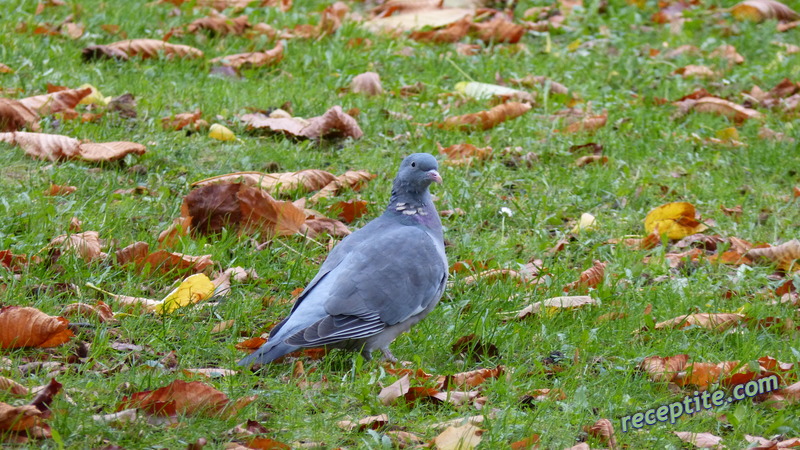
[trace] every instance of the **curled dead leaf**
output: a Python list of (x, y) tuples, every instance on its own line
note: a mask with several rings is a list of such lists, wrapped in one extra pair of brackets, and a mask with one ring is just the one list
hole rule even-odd
[(692, 326), (696, 326), (707, 329), (717, 331), (723, 331), (746, 320), (744, 314), (728, 313), (694, 313), (673, 318), (656, 324), (655, 330), (668, 329), (683, 329)]
[(477, 32), (478, 37), (483, 41), (487, 43), (518, 43), (526, 31), (525, 27), (521, 25), (513, 23), (506, 18), (505, 14), (496, 14), (492, 19), (486, 22), (479, 22), (472, 25)]
[(472, 129), (487, 130), (492, 128), (505, 121), (519, 117), (529, 111), (532, 107), (529, 103), (508, 102), (496, 106), (487, 111), (483, 111), (476, 113), (457, 116), (447, 118), (443, 124), (437, 124), (438, 127), (446, 129), (455, 129), (468, 130)]
[(263, 52), (253, 52), (228, 55), (215, 58), (210, 61), (213, 64), (219, 64), (237, 69), (246, 68), (261, 67), (276, 64), (282, 60), (284, 56), (284, 47), (281, 41), (273, 49)]
[[(443, 28), (424, 31), (412, 31), (409, 36), (411, 39), (423, 42), (440, 43), (454, 43), (459, 41), (465, 37), (469, 31), (472, 24), (472, 19), (471, 15), (462, 15), (460, 19), (454, 22), (448, 24)], [(416, 14), (408, 14), (403, 17), (415, 18), (419, 16)], [(457, 11), (454, 15), (460, 15)]]
[(783, 3), (773, 0), (747, 0), (737, 4), (731, 8), (730, 12), (737, 20), (749, 20), (759, 22), (770, 19), (776, 19), (782, 21), (791, 21), (800, 19), (800, 15)]
[(0, 348), (39, 347), (52, 347), (60, 345), (68, 341), (74, 334), (68, 329), (69, 321), (63, 317), (51, 316), (44, 313), (35, 308), (27, 307), (7, 306), (0, 309)]
[(372, 72), (365, 72), (354, 77), (350, 86), (351, 93), (359, 93), (371, 96), (379, 95), (383, 93), (379, 74)]
[(605, 276), (605, 268), (608, 263), (597, 260), (593, 262), (593, 266), (581, 273), (578, 280), (567, 285), (563, 289), (564, 292), (569, 292), (575, 290), (583, 290), (595, 288), (602, 283)]
[(154, 390), (138, 392), (124, 397), (117, 409), (135, 408), (153, 415), (175, 415), (179, 414), (192, 415), (199, 415), (209, 417), (229, 417), (235, 415), (240, 409), (253, 401), (256, 397), (245, 397), (232, 401), (223, 393), (211, 386), (198, 381), (188, 382), (177, 380), (164, 387)]
[(98, 58), (115, 58), (126, 59), (137, 56), (145, 59), (152, 58), (156, 58), (163, 54), (166, 58), (199, 58), (203, 57), (203, 52), (191, 46), (171, 44), (162, 40), (154, 39), (129, 39), (108, 44), (91, 46), (83, 49), (83, 56), (84, 60), (90, 60)]
[(99, 233), (94, 230), (85, 232), (67, 235), (62, 235), (55, 238), (49, 243), (46, 249), (53, 249), (58, 248), (62, 251), (67, 252), (74, 252), (86, 262), (90, 262), (104, 255), (101, 251), (101, 242), (99, 238)]
[(652, 356), (647, 357), (639, 364), (638, 369), (646, 373), (651, 380), (655, 382), (668, 382), (672, 380), (676, 374), (684, 369), (690, 356), (686, 354), (679, 354), (670, 357)]
[(574, 309), (589, 305), (599, 305), (601, 301), (593, 299), (589, 296), (562, 296), (560, 297), (554, 297), (546, 300), (533, 303), (519, 311), (513, 312), (507, 314), (508, 318), (522, 319), (531, 315), (540, 314), (542, 310), (553, 311)]
[(18, 145), (31, 157), (53, 161), (65, 159), (77, 159), (91, 162), (114, 161), (123, 158), (130, 153), (140, 155), (146, 152), (145, 146), (136, 143), (126, 142), (88, 143), (67, 136), (24, 132), (10, 132), (8, 133), (0, 133), (0, 142)]
[(593, 132), (605, 126), (607, 122), (608, 116), (605, 111), (603, 114), (585, 117), (578, 121), (572, 123), (565, 127), (561, 132), (568, 133)]

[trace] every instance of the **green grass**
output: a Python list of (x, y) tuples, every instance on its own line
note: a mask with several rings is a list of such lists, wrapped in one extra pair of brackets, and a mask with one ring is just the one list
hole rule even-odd
[[(76, 217), (106, 240), (108, 253), (141, 239), (155, 246), (157, 235), (176, 217), (191, 182), (215, 175), (245, 170), (365, 169), (379, 176), (357, 195), (374, 204), (351, 228), (356, 229), (379, 214), (390, 193), (390, 180), (404, 154), (465, 142), (500, 149), (519, 146), (540, 156), (533, 166), (508, 167), (502, 157), (466, 168), (442, 166), (443, 186), (433, 186), (439, 209), (463, 208), (467, 215), (444, 219), (449, 262), (493, 260), (494, 267), (515, 268), (533, 258), (543, 258), (551, 280), (537, 291), (509, 281), (464, 285), (457, 276), (433, 314), (393, 344), (393, 354), (432, 374), (446, 374), (503, 364), (509, 375), (482, 386), (496, 415), (484, 425), (482, 448), (501, 448), (536, 432), (546, 448), (566, 448), (587, 437), (581, 428), (603, 417), (613, 420), (619, 442), (633, 448), (678, 448), (683, 445), (671, 431), (712, 432), (731, 448), (744, 447), (744, 434), (800, 436), (797, 405), (779, 411), (746, 401), (636, 432), (619, 433), (619, 417), (682, 399), (634, 370), (644, 356), (688, 353), (694, 361), (751, 361), (767, 354), (787, 363), (800, 360), (797, 331), (740, 327), (723, 333), (700, 330), (633, 333), (647, 324), (642, 313), (648, 303), (659, 321), (690, 312), (732, 312), (747, 304), (749, 316), (798, 319), (793, 306), (770, 306), (757, 294), (770, 285), (770, 266), (750, 271), (702, 263), (688, 270), (669, 270), (660, 247), (647, 253), (603, 244), (609, 239), (644, 233), (643, 218), (650, 209), (670, 201), (691, 201), (719, 234), (775, 244), (797, 237), (800, 217), (797, 200), (785, 200), (800, 182), (798, 145), (758, 139), (761, 124), (800, 140), (797, 116), (759, 108), (766, 118), (739, 126), (743, 148), (694, 143), (688, 136), (714, 137), (716, 131), (734, 125), (723, 117), (696, 113), (672, 120), (673, 107), (652, 105), (654, 96), (674, 100), (700, 87), (737, 102), (755, 83), (766, 91), (784, 78), (800, 81), (800, 55), (784, 55), (772, 41), (796, 42), (797, 30), (776, 34), (774, 22), (750, 23), (699, 13), (676, 34), (648, 19), (657, 7), (650, 1), (643, 10), (616, 0), (600, 15), (594, 1), (568, 19), (568, 28), (551, 34), (552, 52), (544, 53), (545, 37), (527, 33), (522, 47), (488, 44), (478, 56), (459, 56), (453, 47), (374, 35), (347, 21), (336, 34), (316, 40), (289, 40), (283, 62), (271, 68), (246, 71), (242, 80), (210, 76), (207, 60), (220, 55), (274, 47), (266, 38), (187, 36), (170, 41), (200, 47), (207, 57), (196, 61), (148, 60), (81, 62), (80, 51), (85, 46), (116, 41), (99, 26), (117, 24), (131, 38), (160, 38), (166, 31), (207, 14), (205, 10), (134, 2), (72, 1), (34, 16), (36, 2), (10, 0), (0, 15), (0, 60), (17, 72), (0, 75), (0, 87), (23, 90), (21, 97), (45, 93), (46, 83), (75, 87), (89, 82), (106, 95), (134, 94), (139, 117), (130, 121), (109, 113), (95, 123), (44, 118), (41, 131), (97, 141), (129, 140), (147, 145), (147, 154), (108, 164), (36, 161), (4, 143), (0, 147), (0, 248), (29, 256), (38, 252)], [(232, 398), (257, 394), (260, 398), (228, 420), (186, 417), (175, 427), (137, 423), (114, 427), (91, 420), (92, 414), (113, 412), (125, 394), (164, 386), (185, 375), (159, 367), (158, 359), (175, 350), (180, 368), (231, 367), (244, 355), (233, 346), (244, 337), (255, 336), (289, 312), (290, 304), (264, 308), (265, 298), (287, 299), (313, 277), (327, 250), (298, 237), (283, 238), (259, 252), (248, 239), (231, 234), (182, 240), (169, 250), (192, 255), (211, 254), (219, 269), (237, 266), (255, 269), (261, 278), (238, 285), (218, 307), (180, 311), (172, 316), (127, 315), (116, 326), (92, 322), (70, 343), (52, 350), (4, 350), (11, 364), (1, 373), (29, 387), (47, 383), (45, 371), (22, 376), (14, 367), (29, 360), (65, 360), (81, 341), (90, 344), (89, 356), (57, 376), (65, 390), (54, 403), (50, 424), (68, 449), (116, 444), (127, 448), (180, 448), (203, 437), (216, 449), (231, 441), (223, 432), (250, 418), (263, 423), (277, 441), (323, 441), (325, 447), (382, 448), (377, 435), (340, 431), (337, 420), (387, 413), (392, 426), (432, 439), (437, 433), (427, 425), (480, 412), (444, 405), (382, 406), (377, 398), (380, 387), (396, 380), (376, 362), (364, 362), (350, 354), (334, 353), (321, 361), (304, 361), (311, 381), (328, 380), (318, 389), (300, 389), (287, 380), (293, 364), (273, 364), (260, 375), (245, 373), (208, 381)], [(460, 80), (494, 82), (496, 72), (505, 79), (543, 74), (569, 87), (583, 102), (576, 106), (609, 113), (608, 125), (593, 135), (557, 133), (564, 125), (549, 115), (566, 107), (567, 97), (540, 93), (530, 113), (485, 132), (448, 131), (385, 118), (383, 110), (405, 112), (420, 124), (489, 108), (485, 103), (446, 97)], [(107, 261), (90, 264), (66, 255), (55, 266), (33, 265), (14, 281), (3, 271), (2, 304), (33, 306), (56, 316), (65, 304), (97, 298), (87, 281), (118, 294), (162, 298), (175, 280), (166, 276), (145, 276)], [(333, 105), (362, 110), (357, 119), (365, 134), (361, 140), (311, 142), (247, 133), (234, 118), (248, 107), (275, 108), (289, 101), (302, 118), (320, 115)], [(504, 323), (501, 314), (556, 295), (595, 260), (608, 261), (606, 281), (592, 294), (602, 306)], [(210, 122), (228, 125), (241, 140), (225, 144), (196, 133), (162, 131), (159, 118), (198, 108)], [(247, 8), (250, 23), (265, 22), (278, 29), (316, 21), (325, 1), (297, 2), (287, 14), (271, 8)], [(339, 93), (354, 76), (368, 70), (379, 72), (386, 92), (420, 81), (426, 85), (421, 95), (368, 97)], [(694, 44), (706, 55), (723, 43), (734, 45), (747, 62), (725, 70), (725, 62), (704, 56), (684, 56), (672, 61), (648, 57), (648, 49)], [(88, 30), (79, 40), (14, 31), (18, 23), (58, 23), (69, 13)], [(500, 357), (480, 361), (454, 356), (449, 348), (459, 337), (473, 333), (499, 348)], [(595, 215), (600, 225), (552, 256), (546, 253), (584, 211)], [(568, 147), (592, 141), (602, 144), (610, 164), (577, 168)], [(670, 75), (685, 64), (707, 64), (725, 73), (721, 78), (705, 81)], [(524, 407), (518, 398), (536, 388), (563, 388), (567, 399)], [(564, 354), (564, 372), (546, 376), (541, 361), (555, 351)], [(51, 183), (77, 186), (77, 192), (61, 198), (41, 195)], [(153, 191), (151, 196), (119, 196), (110, 192), (142, 185)], [(109, 346), (117, 340), (145, 346), (143, 352), (116, 351)], [(743, 216), (737, 221), (721, 213), (719, 206), (743, 206)], [(221, 334), (210, 334), (213, 324), (232, 318), (236, 325)], [(610, 311), (627, 313), (623, 319), (598, 323), (597, 317)], [(346, 43), (356, 36), (372, 40), (369, 47), (350, 48)], [(357, 194), (347, 192), (321, 203), (320, 210)], [(567, 47), (576, 40), (597, 44), (571, 53)], [(36, 289), (71, 282), (78, 290)], [(516, 7), (517, 14), (540, 3), (525, 0)], [(505, 205), (515, 214), (504, 219), (498, 212)], [(128, 370), (100, 373), (123, 362)], [(397, 53), (406, 46), (414, 49), (411, 58)], [(350, 8), (365, 15), (364, 4), (352, 3)], [(733, 288), (739, 294), (726, 300), (724, 290)], [(660, 284), (649, 281), (663, 274), (670, 278)], [(1, 393), (0, 401), (21, 402)], [(590, 436), (592, 447), (605, 446)]]

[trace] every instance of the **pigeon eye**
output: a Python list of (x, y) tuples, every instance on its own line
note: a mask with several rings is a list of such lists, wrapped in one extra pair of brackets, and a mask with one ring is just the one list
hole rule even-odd
[(416, 163), (414, 162), (412, 162), (411, 165), (411, 167), (416, 167)]

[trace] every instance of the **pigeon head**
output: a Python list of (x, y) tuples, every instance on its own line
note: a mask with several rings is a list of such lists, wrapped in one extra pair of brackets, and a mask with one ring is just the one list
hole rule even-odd
[(438, 171), (438, 162), (432, 155), (425, 153), (415, 153), (405, 158), (401, 164), (399, 171), (394, 181), (393, 189), (393, 193), (397, 195), (407, 194), (416, 195), (421, 195), (427, 192), (428, 188), (432, 182), (442, 183), (442, 179)]

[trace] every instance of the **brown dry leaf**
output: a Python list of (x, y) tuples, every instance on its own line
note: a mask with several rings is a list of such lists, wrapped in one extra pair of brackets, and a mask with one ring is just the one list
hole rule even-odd
[(778, 264), (779, 269), (786, 271), (790, 271), (795, 260), (800, 259), (800, 242), (797, 238), (773, 247), (752, 249), (748, 250), (745, 256), (755, 261), (766, 261)]
[(364, 170), (357, 171), (347, 171), (330, 182), (325, 186), (316, 194), (309, 199), (310, 202), (315, 203), (321, 199), (337, 195), (342, 192), (345, 188), (349, 188), (355, 191), (359, 191), (369, 181), (378, 176)]
[(618, 447), (612, 422), (608, 419), (602, 418), (586, 430), (588, 434), (597, 438), (608, 445), (610, 449), (614, 450)]
[(527, 30), (524, 26), (510, 22), (504, 14), (496, 14), (491, 20), (486, 22), (475, 23), (471, 26), (477, 30), (478, 37), (483, 41), (487, 43), (518, 43)]
[(447, 155), (447, 159), (444, 164), (461, 165), (468, 164), (475, 160), (487, 160), (491, 159), (493, 148), (489, 147), (480, 148), (468, 143), (456, 144), (444, 148), (437, 142), (438, 152)]
[(481, 435), (485, 431), (473, 425), (469, 423), (458, 427), (449, 427), (440, 434), (434, 438), (433, 442), (438, 450), (470, 450), (477, 447), (481, 440)]
[(250, 351), (250, 350), (254, 351), (261, 347), (265, 343), (267, 342), (267, 339), (262, 337), (254, 337), (241, 342), (235, 344), (235, 348), (241, 350)]
[(437, 124), (438, 128), (451, 129), (469, 130), (473, 129), (487, 130), (496, 126), (505, 121), (519, 117), (529, 111), (533, 107), (528, 103), (508, 102), (496, 106), (487, 111), (483, 111), (476, 113), (457, 116), (447, 118), (444, 123)]
[(26, 128), (36, 131), (39, 129), (38, 121), (40, 117), (35, 111), (16, 100), (4, 98), (0, 98), (0, 132), (11, 132)]
[(586, 270), (580, 274), (579, 280), (568, 284), (563, 289), (564, 292), (569, 292), (575, 290), (586, 291), (584, 290), (595, 288), (603, 281), (605, 274), (605, 268), (608, 263), (595, 260), (592, 267)]
[(316, 218), (312, 219), (306, 219), (305, 224), (308, 231), (308, 236), (314, 238), (320, 234), (325, 233), (332, 237), (344, 237), (352, 233), (345, 224), (338, 220), (327, 218)]
[(696, 313), (676, 317), (672, 319), (657, 323), (655, 326), (655, 330), (666, 329), (683, 329), (695, 325), (709, 330), (722, 331), (738, 324), (746, 320), (744, 314), (728, 313)]
[(40, 159), (55, 161), (63, 159), (79, 159), (91, 162), (114, 161), (122, 158), (129, 154), (143, 154), (147, 151), (143, 145), (130, 142), (84, 143), (76, 139), (65, 136), (40, 133), (18, 132), (11, 132), (7, 133), (0, 133), (0, 142), (19, 145), (29, 156)]
[(757, 447), (749, 446), (748, 449), (753, 450), (776, 450), (788, 448), (800, 447), (800, 438), (781, 439), (781, 437), (776, 437), (771, 440), (758, 436), (753, 436), (745, 434), (745, 439), (752, 444), (757, 444)]
[(15, 381), (5, 377), (0, 377), (0, 391), (6, 393), (18, 396), (26, 396), (29, 392), (28, 388), (20, 384)]
[(454, 387), (461, 388), (473, 388), (483, 384), (486, 380), (499, 378), (504, 373), (505, 369), (503, 366), (498, 366), (493, 369), (483, 368), (451, 375), (436, 377), (437, 388), (444, 390), (450, 389)]
[(118, 264), (123, 265), (140, 261), (147, 257), (150, 253), (149, 243), (138, 241), (115, 252), (116, 259)]
[(34, 111), (41, 115), (48, 115), (71, 110), (77, 106), (79, 102), (92, 93), (92, 89), (87, 87), (82, 89), (65, 89), (54, 92), (48, 94), (20, 99), (19, 102)]
[(39, 409), (32, 405), (13, 406), (5, 403), (0, 402), (0, 430), (5, 431), (24, 431), (29, 430), (41, 423), (41, 420), (47, 416), (44, 411), (40, 411)]
[(574, 164), (578, 167), (583, 167), (590, 164), (602, 165), (606, 165), (610, 159), (604, 155), (588, 155), (577, 158)]
[(290, 202), (276, 200), (263, 190), (252, 188), (239, 183), (225, 183), (203, 186), (190, 192), (184, 199), (182, 210), (183, 217), (191, 217), (191, 229), (196, 232), (205, 233), (218, 233), (227, 225), (238, 225), (240, 232), (247, 233), (260, 232), (267, 236), (281, 236), (304, 232), (305, 213)]
[(357, 219), (363, 216), (368, 212), (368, 207), (367, 209), (368, 202), (361, 200), (352, 200), (350, 201), (342, 201), (335, 203), (330, 206), (329, 210), (333, 212), (338, 212), (338, 217), (347, 223), (351, 223)]
[(73, 186), (66, 186), (51, 184), (49, 188), (45, 191), (44, 191), (43, 195), (48, 196), (52, 196), (67, 195), (77, 191), (77, 187)]
[(379, 74), (372, 72), (365, 72), (354, 77), (349, 88), (352, 93), (363, 94), (367, 96), (375, 96), (383, 93)]
[(53, 249), (59, 247), (61, 251), (77, 253), (85, 262), (90, 262), (104, 255), (101, 251), (101, 242), (99, 238), (99, 233), (94, 230), (85, 232), (67, 235), (60, 235), (52, 240), (45, 249)]
[(85, 60), (89, 60), (102, 57), (111, 58), (117, 58), (124, 54), (124, 59), (138, 56), (144, 59), (153, 58), (157, 58), (162, 54), (168, 58), (178, 57), (179, 58), (203, 58), (203, 52), (191, 46), (171, 44), (161, 40), (153, 39), (131, 39), (116, 42), (105, 45), (97, 45), (88, 47), (83, 49), (83, 56)]
[(555, 297), (542, 301), (536, 302), (518, 311), (507, 314), (508, 318), (521, 319), (525, 318), (530, 315), (538, 314), (545, 310), (553, 312), (560, 310), (566, 310), (578, 308), (588, 305), (597, 305), (601, 303), (589, 296), (563, 296), (559, 297)]
[(709, 433), (704, 433), (682, 432), (677, 431), (672, 432), (683, 441), (694, 445), (699, 448), (724, 448), (721, 444), (722, 438)]
[(8, 66), (6, 64), (0, 63), (0, 74), (13, 74), (14, 72), (15, 71)]
[(248, 17), (244, 15), (231, 19), (221, 14), (214, 14), (207, 17), (197, 19), (187, 25), (186, 30), (189, 33), (196, 33), (199, 31), (205, 31), (212, 35), (240, 35), (253, 26), (248, 22)]
[(406, 374), (390, 385), (382, 389), (378, 395), (378, 398), (381, 403), (386, 406), (390, 405), (395, 402), (398, 398), (402, 397), (409, 392), (410, 386), (410, 375)]
[(363, 132), (354, 118), (344, 112), (340, 106), (334, 106), (321, 116), (306, 120), (297, 118), (271, 118), (262, 114), (246, 114), (239, 117), (247, 126), (258, 129), (263, 128), (276, 132), (282, 132), (291, 136), (312, 139), (346, 137), (357, 139), (363, 137)]
[[(2, 250), (0, 253), (0, 266), (4, 267), (14, 272), (22, 271), (29, 263), (28, 258), (24, 255), (18, 255), (13, 253), (9, 250)], [(38, 262), (41, 260), (35, 256), (31, 260), (31, 262)]]
[(742, 122), (748, 119), (761, 119), (763, 116), (758, 111), (748, 108), (742, 106), (723, 99), (707, 96), (697, 100), (691, 109), (698, 112), (706, 112), (725, 116), (737, 122)]
[(379, 415), (365, 417), (357, 421), (347, 420), (338, 421), (336, 425), (341, 429), (347, 431), (363, 431), (367, 429), (371, 429), (376, 430), (382, 428), (388, 424), (389, 420), (387, 414), (383, 414)]
[(650, 356), (645, 358), (640, 364), (638, 368), (646, 373), (651, 380), (655, 382), (669, 382), (681, 371), (686, 367), (689, 357), (687, 354), (679, 354), (670, 357)]
[(783, 3), (773, 0), (746, 0), (734, 6), (730, 11), (733, 16), (739, 20), (749, 20), (759, 22), (770, 19), (776, 19), (782, 21), (792, 21), (800, 19), (800, 15)]
[(201, 120), (202, 114), (201, 110), (198, 109), (193, 112), (181, 113), (166, 117), (161, 119), (163, 129), (178, 131), (188, 126), (197, 124)]
[(282, 60), (284, 56), (284, 47), (281, 41), (273, 49), (263, 52), (256, 52), (242, 53), (222, 56), (212, 59), (209, 63), (218, 64), (231, 67), (235, 69), (261, 67), (276, 64)]
[(338, 178), (332, 174), (318, 169), (307, 169), (295, 172), (279, 173), (241, 172), (216, 176), (192, 183), (192, 187), (221, 183), (240, 183), (265, 190), (272, 194), (290, 193), (300, 190), (306, 192), (320, 190)]
[(151, 272), (157, 270), (162, 273), (166, 273), (177, 272), (178, 274), (203, 272), (214, 264), (210, 254), (198, 256), (192, 256), (178, 253), (174, 253), (163, 250), (158, 250), (149, 254), (142, 259), (134, 259), (134, 263), (139, 270), (147, 272)]
[(114, 314), (110, 307), (99, 299), (94, 305), (83, 303), (73, 303), (65, 306), (62, 311), (62, 315), (66, 317), (74, 315), (79, 315), (98, 318), (96, 319), (101, 323), (115, 322)]
[(510, 443), (509, 446), (511, 450), (535, 450), (539, 448), (538, 446), (540, 441), (540, 435), (534, 434), (526, 438)]
[(240, 409), (253, 401), (257, 397), (243, 397), (234, 402), (229, 399), (226, 395), (213, 387), (198, 381), (190, 382), (177, 380), (166, 386), (155, 390), (138, 392), (124, 397), (117, 409), (135, 408), (142, 410), (152, 415), (202, 415), (208, 417), (230, 417), (236, 414)]
[(605, 126), (608, 118), (607, 112), (602, 113), (604, 114), (585, 117), (578, 121), (572, 123), (565, 127), (562, 132), (566, 133), (593, 132)]
[(680, 75), (685, 78), (699, 77), (700, 78), (713, 78), (719, 75), (710, 68), (706, 66), (700, 65), (688, 65), (677, 69), (672, 74)]
[(69, 321), (62, 317), (50, 316), (34, 308), (29, 307), (7, 306), (0, 309), (0, 348), (39, 347), (55, 347), (68, 341), (74, 334), (68, 329)]
[[(454, 43), (459, 41), (465, 37), (469, 31), (472, 24), (472, 15), (467, 15), (454, 22), (447, 24), (444, 28), (425, 31), (412, 31), (409, 36), (411, 39), (423, 42), (440, 43)], [(407, 14), (406, 17), (418, 17), (417, 14)]]
[(527, 275), (512, 269), (489, 269), (476, 274), (465, 277), (462, 281), (465, 285), (471, 285), (479, 282), (484, 283), (491, 283), (500, 280), (504, 280), (511, 279), (516, 280), (521, 283), (527, 283), (531, 281)]
[(709, 57), (714, 58), (723, 58), (727, 60), (732, 64), (741, 64), (745, 62), (745, 60), (743, 56), (739, 54), (734, 46), (728, 44), (724, 44), (713, 50), (709, 55)]

